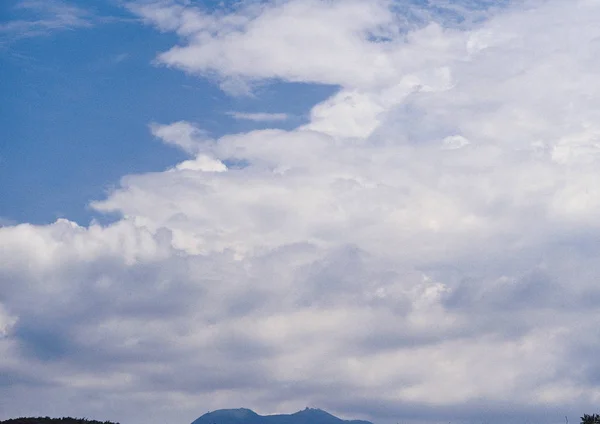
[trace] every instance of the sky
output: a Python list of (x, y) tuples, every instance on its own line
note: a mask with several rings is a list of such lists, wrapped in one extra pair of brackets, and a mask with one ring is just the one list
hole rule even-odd
[(0, 3), (0, 378), (0, 420), (18, 416), (76, 416), (134, 424), (187, 424), (210, 409), (247, 407), (266, 415), (317, 406), (341, 417), (368, 419), (377, 424), (414, 423), (573, 423), (600, 405), (600, 284), (600, 83), (600, 3), (596, 0), (239, 0), (6, 0)]

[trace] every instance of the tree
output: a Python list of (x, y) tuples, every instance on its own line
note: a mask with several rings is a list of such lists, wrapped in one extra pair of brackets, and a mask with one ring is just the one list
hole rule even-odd
[(584, 414), (581, 418), (581, 424), (600, 424), (600, 414), (594, 414), (588, 415), (590, 414)]

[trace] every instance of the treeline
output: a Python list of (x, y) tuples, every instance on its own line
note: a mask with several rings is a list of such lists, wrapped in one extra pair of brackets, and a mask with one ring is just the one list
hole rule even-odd
[(86, 418), (80, 418), (64, 417), (60, 418), (40, 417), (22, 417), (18, 418), (9, 419), (4, 421), (0, 421), (0, 424), (121, 424), (108, 421), (104, 421), (90, 420)]
[(581, 418), (581, 424), (600, 424), (600, 414), (584, 414)]

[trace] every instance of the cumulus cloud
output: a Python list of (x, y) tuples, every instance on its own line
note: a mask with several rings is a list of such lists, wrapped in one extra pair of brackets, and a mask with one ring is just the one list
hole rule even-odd
[[(290, 0), (258, 3), (210, 13), (190, 4), (139, 2), (130, 8), (161, 30), (179, 34), (182, 42), (157, 60), (188, 72), (226, 80), (280, 80), (335, 84), (340, 91), (312, 109), (308, 124), (290, 131), (269, 129), (211, 139), (191, 122), (151, 125), (152, 134), (192, 156), (164, 172), (125, 176), (117, 189), (91, 207), (123, 216), (113, 225), (82, 227), (63, 219), (50, 226), (17, 225), (0, 228), (0, 325), (4, 375), (12, 376), (0, 410), (16, 415), (36, 407), (21, 391), (35, 383), (35, 397), (63, 412), (73, 404), (82, 416), (100, 410), (131, 422), (190, 420), (207, 409), (245, 405), (262, 412), (289, 411), (309, 404), (380, 422), (482, 422), (560, 421), (594, 409), (600, 399), (598, 322), (600, 213), (597, 78), (600, 4), (586, 0), (517, 2), (481, 21), (471, 18), (456, 26), (437, 18), (411, 27), (392, 2)], [(483, 14), (465, 2), (461, 13)]]
[(363, 2), (354, 0), (343, 2), (318, 2), (313, 0), (276, 3), (254, 3), (225, 15), (205, 13), (199, 9), (166, 3), (132, 3), (131, 9), (162, 30), (175, 31), (190, 44), (175, 47), (159, 56), (158, 61), (169, 66), (180, 67), (192, 73), (205, 74), (216, 72), (226, 81), (242, 78), (256, 79), (279, 78), (291, 81), (303, 81), (308, 78), (315, 82), (337, 84), (344, 82), (355, 84), (369, 84), (384, 75), (390, 77), (391, 70), (383, 45), (378, 47), (363, 38), (368, 30), (377, 29), (384, 34), (392, 30), (392, 16), (383, 1)]

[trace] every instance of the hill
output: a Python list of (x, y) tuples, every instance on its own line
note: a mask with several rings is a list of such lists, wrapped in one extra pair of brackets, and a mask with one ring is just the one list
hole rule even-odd
[(211, 412), (203, 415), (190, 424), (373, 424), (367, 421), (355, 420), (343, 420), (327, 412), (320, 409), (307, 408), (292, 414), (260, 415), (249, 409), (243, 408), (238, 409), (224, 409)]

